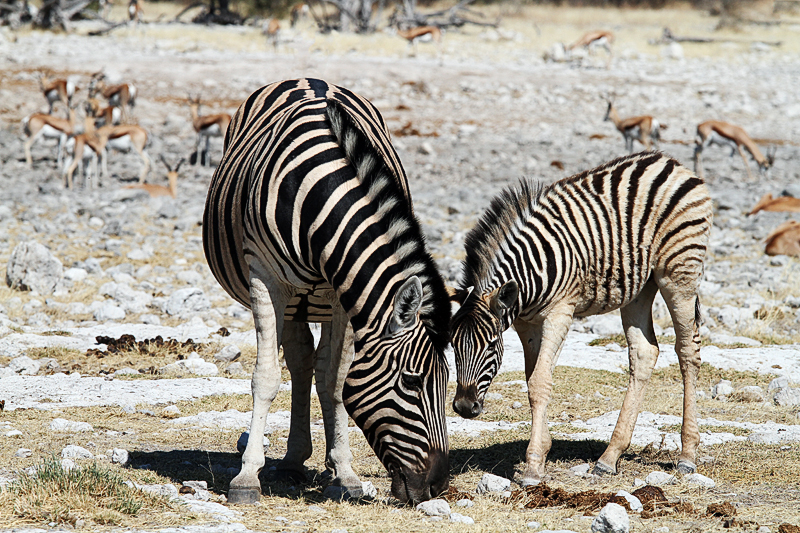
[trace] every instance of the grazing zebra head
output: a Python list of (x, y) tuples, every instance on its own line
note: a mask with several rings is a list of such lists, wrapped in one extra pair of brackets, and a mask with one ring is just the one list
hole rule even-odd
[(447, 489), (449, 480), (448, 443), (444, 404), (449, 373), (442, 342), (430, 334), (429, 327), (420, 317), (424, 301), (422, 284), (417, 276), (413, 276), (402, 285), (396, 295), (392, 312), (377, 340), (363, 347), (350, 369), (343, 393), (346, 409), (359, 427), (392, 478), (392, 495), (404, 502), (420, 502), (435, 496)]
[(512, 279), (497, 289), (485, 292), (473, 288), (460, 294), (464, 298), (460, 308), (453, 318), (451, 329), (452, 341), (458, 373), (457, 389), (452, 408), (463, 418), (473, 418), (481, 414), (486, 393), (502, 362), (503, 352), (503, 344), (502, 333), (507, 329), (511, 314), (516, 309), (519, 290), (517, 283)]

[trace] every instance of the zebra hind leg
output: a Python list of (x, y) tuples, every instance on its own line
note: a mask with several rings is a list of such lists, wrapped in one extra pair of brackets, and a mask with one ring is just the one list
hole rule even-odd
[(696, 393), (697, 378), (701, 362), (700, 355), (700, 346), (699, 323), (700, 319), (699, 302), (696, 292), (696, 285), (703, 265), (695, 275), (693, 283), (680, 284), (670, 280), (664, 280), (661, 291), (672, 317), (676, 338), (675, 348), (683, 380), (684, 389), (681, 437), (682, 448), (677, 467), (678, 472), (684, 474), (696, 472), (696, 455), (700, 440), (699, 429), (697, 420)]
[[(267, 414), (272, 403), (278, 392), (281, 380), (281, 369), (278, 356), (283, 328), (283, 320), (285, 308), (291, 296), (288, 291), (270, 275), (265, 273), (256, 262), (250, 262), (250, 300), (256, 328), (257, 358), (252, 380), (253, 402), (253, 413), (250, 428), (250, 435), (263, 435), (265, 430)], [(262, 438), (250, 438), (242, 457), (242, 468), (239, 474), (231, 481), (228, 494), (228, 501), (233, 504), (253, 504), (259, 501), (261, 491), (260, 487), (259, 474), (265, 463)]]
[(348, 415), (343, 402), (342, 394), (345, 379), (354, 356), (352, 328), (342, 310), (334, 313), (333, 320), (330, 324), (323, 324), (320, 344), (317, 351), (316, 374), (317, 391), (322, 409), (326, 436), (326, 466), (333, 478), (332, 484), (344, 487), (349, 498), (360, 498), (363, 493), (361, 481), (352, 469), (352, 455), (349, 444)]
[(312, 455), (312, 443), (310, 429), (310, 395), (313, 375), (314, 353), (314, 340), (307, 323), (285, 321), (282, 342), (286, 364), (291, 376), (292, 384), (292, 398), (290, 428), (287, 446), (287, 453), (278, 465), (275, 474), (276, 479), (294, 482), (305, 482), (304, 462)]
[(630, 372), (629, 383), (615, 428), (607, 448), (594, 467), (593, 473), (598, 475), (618, 473), (616, 466), (620, 456), (629, 446), (646, 388), (656, 362), (659, 351), (652, 320), (652, 304), (658, 288), (655, 282), (651, 278), (633, 301), (621, 309), (622, 322), (628, 344)]

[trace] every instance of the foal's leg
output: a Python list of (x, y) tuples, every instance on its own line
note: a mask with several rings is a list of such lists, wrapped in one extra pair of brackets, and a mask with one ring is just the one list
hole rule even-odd
[(658, 288), (654, 280), (649, 280), (636, 298), (621, 310), (623, 326), (628, 343), (630, 372), (629, 383), (615, 428), (607, 448), (596, 464), (593, 473), (598, 474), (616, 474), (616, 465), (620, 455), (629, 447), (634, 428), (641, 406), (645, 391), (657, 359), (659, 351), (652, 320), (652, 304)]

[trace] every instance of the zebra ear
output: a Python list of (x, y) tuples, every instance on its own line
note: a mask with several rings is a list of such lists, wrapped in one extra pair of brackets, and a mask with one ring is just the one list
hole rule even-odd
[(517, 282), (513, 280), (510, 280), (494, 291), (490, 296), (490, 308), (496, 315), (501, 316), (504, 311), (512, 307), (517, 301), (519, 290)]
[(422, 305), (423, 295), (423, 290), (421, 282), (417, 276), (413, 276), (403, 283), (403, 284), (395, 295), (392, 314), (386, 328), (386, 335), (390, 336), (414, 326), (417, 320), (417, 315)]

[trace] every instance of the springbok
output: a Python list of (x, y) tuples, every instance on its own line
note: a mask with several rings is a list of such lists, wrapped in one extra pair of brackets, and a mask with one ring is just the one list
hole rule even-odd
[(121, 122), (121, 111), (119, 107), (109, 105), (104, 107), (97, 98), (91, 98), (87, 101), (86, 108), (87, 116), (91, 116), (94, 119), (97, 126), (112, 125), (119, 125)]
[(738, 151), (745, 165), (750, 181), (753, 178), (749, 163), (744, 153), (746, 149), (759, 166), (759, 170), (763, 173), (771, 168), (774, 163), (775, 148), (769, 149), (765, 157), (761, 152), (758, 147), (741, 127), (721, 121), (712, 120), (701, 123), (697, 128), (697, 136), (695, 142), (694, 158), (695, 172), (699, 178), (703, 179), (703, 171), (701, 159), (703, 150), (713, 144), (721, 146), (727, 146), (731, 148), (731, 158)]
[(143, 10), (141, 4), (141, 0), (130, 0), (129, 2), (128, 9), (129, 21), (133, 23), (134, 27), (137, 26), (143, 14)]
[[(224, 113), (201, 116), (199, 113), (201, 103), (199, 96), (194, 98), (189, 97), (189, 105), (192, 118), (192, 125), (197, 133), (196, 148), (195, 153), (190, 161), (193, 165), (199, 160), (201, 166), (210, 166), (210, 156), (209, 154), (211, 137), (224, 137), (231, 119), (231, 115)], [(206, 145), (201, 152), (201, 143)]]
[[(139, 177), (139, 183), (143, 183), (150, 168), (151, 159), (145, 148), (148, 140), (148, 135), (145, 129), (137, 125), (107, 125), (97, 129), (97, 135), (102, 138), (106, 138), (105, 148), (125, 153), (135, 150), (141, 159), (143, 164)], [(103, 158), (104, 164), (103, 173), (106, 178), (108, 175), (107, 165), (105, 167), (105, 158)]]
[(108, 101), (109, 106), (119, 107), (122, 111), (122, 118), (127, 121), (130, 116), (129, 109), (135, 108), (135, 101), (137, 94), (137, 88), (132, 84), (126, 83), (114, 85), (107, 85), (105, 82), (105, 74), (98, 72), (93, 75), (89, 88), (89, 98), (94, 98), (98, 92)]
[(606, 67), (610, 65), (613, 56), (612, 45), (614, 41), (614, 35), (612, 32), (603, 30), (594, 30), (586, 33), (579, 39), (567, 47), (566, 51), (569, 55), (575, 48), (583, 48), (592, 54), (597, 48), (602, 48), (607, 51), (608, 57)]
[(55, 79), (51, 80), (46, 74), (39, 74), (39, 84), (42, 92), (47, 100), (49, 108), (47, 113), (52, 115), (54, 103), (60, 101), (69, 109), (71, 105), (72, 99), (75, 94), (79, 89), (74, 82), (68, 79)]
[(442, 33), (439, 27), (427, 25), (429, 26), (420, 26), (407, 29), (398, 29), (397, 34), (407, 40), (410, 46), (412, 46), (414, 55), (416, 55), (418, 42), (424, 39), (430, 40), (436, 43), (439, 48), (441, 45)]
[(61, 165), (63, 148), (69, 136), (74, 134), (75, 124), (75, 112), (73, 107), (68, 107), (68, 111), (69, 119), (55, 117), (49, 114), (35, 113), (24, 118), (22, 122), (23, 127), (23, 131), (27, 138), (24, 144), (25, 158), (30, 169), (33, 165), (31, 150), (32, 145), (41, 137), (58, 139), (57, 158), (57, 165)]
[(613, 103), (609, 101), (606, 115), (603, 121), (612, 121), (615, 126), (622, 135), (624, 139), (626, 148), (632, 154), (634, 150), (634, 140), (638, 141), (644, 146), (645, 150), (651, 150), (651, 143), (657, 150), (660, 137), (660, 130), (661, 126), (657, 120), (648, 115), (631, 117), (624, 119), (620, 118)]
[(308, 16), (310, 9), (305, 3), (301, 2), (292, 6), (290, 13), (290, 27), (294, 28), (300, 19), (301, 18)]
[(748, 216), (756, 214), (760, 211), (779, 212), (800, 212), (800, 198), (796, 198), (791, 196), (781, 196), (774, 199), (772, 194), (768, 193), (763, 196), (748, 214)]
[[(62, 174), (64, 186), (69, 189), (73, 189), (73, 175), (76, 168), (80, 165), (85, 187), (87, 182), (91, 182), (93, 190), (99, 187), (98, 160), (99, 158), (103, 168), (106, 168), (105, 138), (99, 137), (95, 131), (89, 131), (69, 138), (65, 147), (66, 154)], [(88, 164), (92, 165), (91, 176), (88, 171)]]
[(768, 255), (785, 255), (800, 256), (800, 222), (793, 220), (789, 220), (780, 225), (766, 238), (765, 245), (765, 253)]
[(276, 51), (277, 50), (279, 41), (279, 35), (281, 27), (279, 22), (277, 18), (271, 18), (269, 21), (264, 23), (262, 27), (262, 33), (267, 37), (267, 41), (271, 43)]
[(170, 196), (175, 199), (177, 195), (177, 178), (180, 167), (186, 158), (181, 158), (176, 164), (174, 169), (171, 167), (162, 154), (160, 154), (160, 159), (167, 169), (168, 186), (144, 183), (129, 185), (124, 188), (129, 189), (141, 189), (147, 192), (151, 197)]

